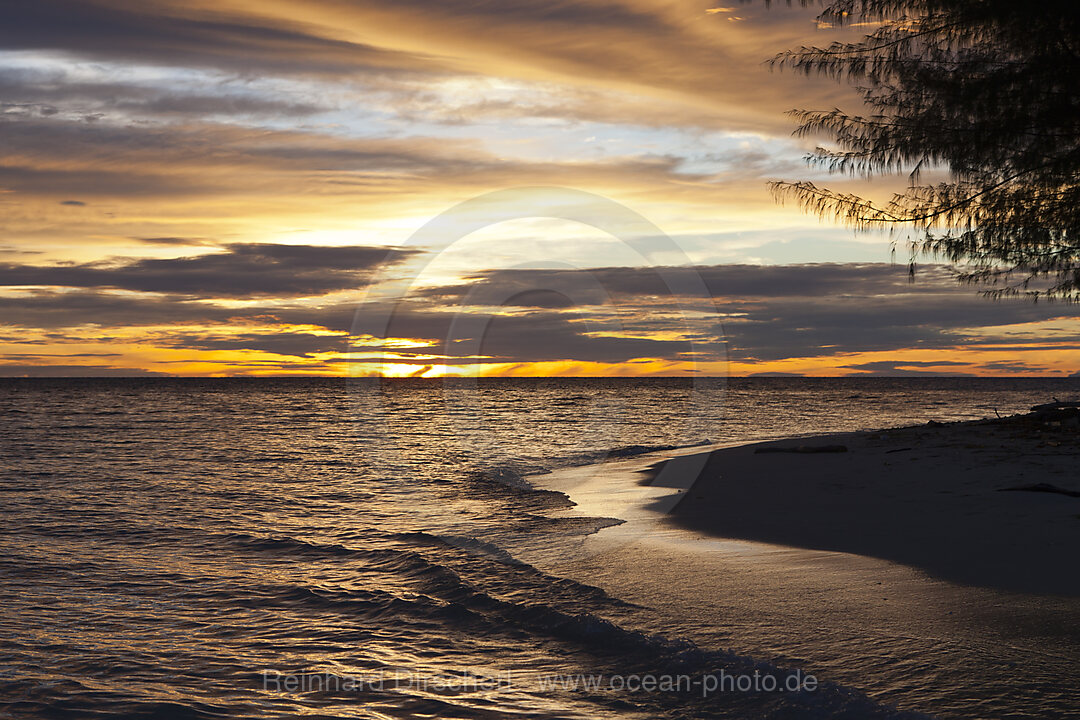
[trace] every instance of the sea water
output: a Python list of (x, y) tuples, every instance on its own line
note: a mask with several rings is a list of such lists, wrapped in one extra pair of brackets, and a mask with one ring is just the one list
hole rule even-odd
[[(1080, 396), (1080, 380), (938, 378), (564, 379), (406, 380), (148, 379), (5, 379), (0, 387), (0, 715), (15, 717), (251, 717), (491, 718), (510, 717), (905, 717), (905, 709), (884, 706), (867, 693), (822, 676), (813, 688), (709, 690), (716, 683), (768, 676), (787, 682), (792, 668), (747, 655), (745, 648), (713, 645), (647, 629), (640, 607), (591, 583), (560, 578), (520, 561), (524, 544), (552, 547), (601, 530), (618, 519), (568, 516), (566, 495), (537, 489), (530, 479), (548, 471), (676, 447), (1006, 415), (1050, 399)], [(587, 686), (574, 679), (593, 674), (621, 678), (620, 685)]]

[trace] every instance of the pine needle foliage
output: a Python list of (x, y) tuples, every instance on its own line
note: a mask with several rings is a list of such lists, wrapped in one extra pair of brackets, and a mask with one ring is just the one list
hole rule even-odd
[[(836, 42), (826, 47), (805, 47), (779, 54), (772, 62), (775, 67), (852, 83), (866, 105), (863, 116), (839, 111), (791, 111), (798, 125), (795, 135), (830, 137), (832, 148), (819, 147), (807, 160), (832, 172), (864, 177), (907, 172), (910, 186), (884, 205), (807, 182), (775, 182), (771, 187), (781, 200), (793, 199), (814, 213), (836, 217), (859, 229), (880, 228), (907, 230), (912, 244), (912, 271), (919, 255), (931, 255), (956, 264), (960, 280), (982, 285), (990, 296), (1025, 294), (1031, 297), (1080, 301), (1080, 0), (1019, 3), (1015, 0), (801, 0), (803, 5), (823, 4), (818, 23), (839, 27), (866, 26), (874, 29), (858, 42)], [(940, 183), (920, 183), (927, 169), (944, 179)]]

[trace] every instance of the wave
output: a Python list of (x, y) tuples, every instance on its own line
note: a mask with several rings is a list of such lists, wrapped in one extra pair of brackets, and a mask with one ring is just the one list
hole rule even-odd
[[(356, 587), (314, 586), (297, 583), (261, 583), (236, 587), (188, 588), (184, 591), (198, 598), (227, 601), (230, 606), (263, 610), (274, 608), (297, 612), (330, 612), (352, 621), (383, 628), (390, 624), (406, 634), (409, 627), (422, 628), (425, 623), (451, 624), (459, 632), (480, 633), (488, 642), (500, 638), (510, 643), (523, 632), (541, 642), (562, 642), (594, 659), (590, 668), (624, 675), (630, 673), (698, 677), (726, 675), (785, 677), (793, 670), (725, 650), (704, 650), (688, 640), (632, 630), (595, 612), (577, 612), (548, 603), (499, 596), (462, 577), (457, 571), (414, 552), (380, 553), (382, 563), (409, 580), (412, 592), (405, 594)], [(815, 690), (786, 693), (733, 693), (719, 698), (682, 694), (655, 694), (638, 700), (659, 710), (677, 709), (696, 714), (707, 709), (709, 716), (818, 719), (822, 718), (881, 719), (924, 718), (880, 705), (858, 692), (832, 683), (821, 683)], [(309, 548), (313, 552), (373, 558), (371, 552), (284, 538), (236, 537), (238, 541), (260, 550), (272, 552)], [(408, 536), (424, 545), (453, 547), (435, 536)], [(576, 605), (587, 604), (578, 596)]]
[(706, 439), (692, 443), (675, 445), (669, 444), (636, 444), (550, 457), (543, 460), (527, 459), (510, 460), (483, 465), (469, 476), (475, 483), (488, 486), (499, 486), (513, 491), (530, 492), (546, 499), (545, 505), (574, 505), (564, 493), (536, 488), (527, 478), (548, 474), (559, 468), (577, 467), (630, 458), (648, 454), (704, 446), (712, 443)]

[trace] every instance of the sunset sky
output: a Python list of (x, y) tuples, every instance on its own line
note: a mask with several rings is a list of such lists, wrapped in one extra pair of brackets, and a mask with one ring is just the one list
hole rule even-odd
[[(0, 375), (423, 375), (949, 374), (1071, 375), (1080, 370), (1080, 307), (984, 299), (929, 260), (910, 283), (902, 237), (893, 256), (889, 235), (860, 234), (776, 203), (765, 184), (772, 179), (825, 179), (802, 160), (816, 140), (792, 138), (791, 108), (860, 110), (852, 91), (826, 80), (770, 71), (764, 61), (785, 49), (839, 39), (838, 30), (817, 26), (814, 9), (690, 0), (214, 0), (15, 0), (5, 3), (0, 28)], [(887, 197), (905, 178), (876, 181), (832, 177), (829, 186)], [(505, 192), (494, 205), (458, 203), (523, 186), (567, 189)], [(632, 216), (648, 222), (632, 231), (619, 220)]]

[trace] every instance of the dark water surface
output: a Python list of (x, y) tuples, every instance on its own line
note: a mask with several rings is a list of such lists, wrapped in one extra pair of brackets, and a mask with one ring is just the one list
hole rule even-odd
[(697, 679), (718, 674), (782, 671), (741, 656), (739, 647), (710, 647), (640, 632), (636, 607), (595, 587), (545, 574), (513, 557), (522, 540), (553, 545), (605, 526), (605, 521), (549, 516), (568, 502), (564, 495), (531, 489), (528, 475), (671, 446), (883, 427), (1013, 413), (1039, 402), (1080, 395), (1080, 380), (772, 379), (712, 380), (588, 380), (378, 381), (239, 379), (0, 379), (0, 717), (368, 717), (372, 718), (623, 717), (900, 717), (837, 684), (798, 693), (625, 692), (552, 686), (549, 675), (579, 673), (681, 675)]

